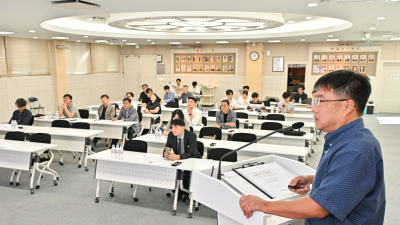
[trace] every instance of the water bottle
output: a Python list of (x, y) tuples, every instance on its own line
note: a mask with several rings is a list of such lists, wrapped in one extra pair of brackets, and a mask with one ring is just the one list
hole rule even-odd
[(99, 120), (99, 115), (100, 114), (96, 113), (96, 122), (100, 121)]
[(141, 113), (144, 114), (145, 110), (146, 107), (142, 107), (141, 109)]
[(89, 112), (92, 111), (92, 106), (90, 104), (89, 108)]
[(215, 103), (215, 109), (218, 110), (218, 103)]
[(117, 159), (121, 160), (122, 158), (122, 148), (123, 150), (122, 145), (120, 145), (118, 149), (117, 156), (118, 154)]
[(135, 95), (133, 98), (133, 101), (137, 101), (135, 99)]
[(303, 103), (302, 102), (301, 96), (299, 99), (299, 104)]
[(51, 114), (52, 116), (51, 111), (49, 111), (48, 114), (48, 118), (51, 119), (52, 119)]
[(120, 160), (124, 160), (124, 151), (122, 145), (120, 146), (119, 155), (120, 155), (119, 158)]
[(115, 145), (112, 145), (111, 152), (111, 158), (114, 159), (115, 157)]
[(206, 114), (205, 112), (206, 117), (208, 117), (208, 110), (206, 110)]
[(59, 119), (59, 114), (58, 113), (60, 112), (55, 112), (55, 119)]
[(15, 130), (15, 120), (12, 120), (11, 125), (12, 130)]

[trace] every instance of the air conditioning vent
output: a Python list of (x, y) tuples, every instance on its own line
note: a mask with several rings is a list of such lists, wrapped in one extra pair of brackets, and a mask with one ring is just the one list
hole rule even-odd
[(85, 10), (89, 9), (100, 8), (100, 5), (96, 3), (86, 1), (78, 0), (50, 0), (51, 3), (56, 6), (72, 9), (79, 10)]

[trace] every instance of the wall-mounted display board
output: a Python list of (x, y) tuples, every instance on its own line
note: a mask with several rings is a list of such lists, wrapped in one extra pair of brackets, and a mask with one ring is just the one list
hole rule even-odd
[(312, 75), (322, 75), (331, 72), (339, 70), (351, 70), (358, 73), (365, 74), (369, 76), (375, 76), (376, 71), (377, 59), (377, 52), (314, 52), (312, 60)]
[(174, 74), (186, 74), (188, 73), (193, 74), (236, 74), (235, 62), (236, 64), (236, 53), (217, 53), (209, 52), (207, 53), (178, 53), (174, 54)]

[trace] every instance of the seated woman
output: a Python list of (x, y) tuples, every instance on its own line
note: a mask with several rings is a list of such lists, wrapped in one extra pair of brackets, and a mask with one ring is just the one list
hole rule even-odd
[[(132, 99), (131, 100), (131, 104), (136, 110), (137, 108), (137, 104), (134, 100), (134, 94), (131, 92), (127, 92), (126, 94), (126, 98)], [(117, 108), (116, 113), (119, 113), (120, 111), (120, 109), (118, 109)]]
[(152, 93), (149, 104), (146, 106), (145, 113), (148, 114), (161, 114), (161, 107), (160, 102), (157, 101), (158, 96), (157, 98), (156, 94)]
[(173, 120), (178, 119), (183, 119), (181, 120), (185, 121), (185, 129), (189, 131), (190, 131), (189, 123), (188, 122), (184, 120), (184, 115), (181, 109), (176, 109), (176, 110), (172, 112), (171, 119), (166, 126), (165, 131), (163, 133), (164, 136), (168, 136), (169, 132), (172, 131), (172, 127), (171, 124)]
[(248, 91), (244, 90), (244, 92), (243, 90), (241, 96), (239, 96), (237, 103), (240, 105), (249, 105), (250, 100), (248, 96)]
[(9, 122), (10, 125), (13, 120), (16, 120), (18, 125), (31, 125), (32, 115), (31, 111), (26, 109), (26, 107), (27, 103), (25, 99), (22, 98), (18, 98), (15, 103), (15, 104), (18, 109), (14, 111), (12, 116)]

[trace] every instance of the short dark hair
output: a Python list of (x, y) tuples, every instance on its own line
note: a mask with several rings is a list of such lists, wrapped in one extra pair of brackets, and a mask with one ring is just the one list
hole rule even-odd
[(171, 115), (171, 121), (173, 121), (173, 118), (176, 116), (174, 115), (178, 115), (179, 118), (183, 120), (184, 120), (184, 115), (182, 110), (181, 109), (177, 109), (173, 111)]
[(248, 91), (244, 91), (246, 90), (242, 91), (242, 94), (244, 94), (248, 95)]
[(252, 93), (251, 97), (254, 98), (259, 97), (258, 93), (257, 92), (253, 92), (255, 93)]
[(133, 92), (127, 92), (126, 95), (130, 94), (133, 98), (134, 96)]
[(125, 101), (129, 101), (127, 102), (131, 103), (131, 99), (129, 98), (125, 98), (124, 97), (123, 102)]
[(69, 94), (65, 94), (63, 97), (63, 98), (68, 97), (72, 100), (72, 96)]
[(172, 120), (171, 123), (171, 128), (174, 124), (174, 126), (178, 126), (185, 127), (185, 123), (184, 120), (180, 119), (174, 119), (176, 120)]
[(101, 95), (101, 98), (106, 97), (108, 100), (109, 98), (110, 97), (106, 94)]
[(221, 106), (222, 104), (222, 102), (226, 102), (229, 107), (229, 101), (227, 99), (223, 99), (221, 102)]
[(196, 103), (197, 103), (197, 99), (193, 97), (189, 97), (188, 100), (190, 100), (190, 99), (194, 101)]
[(178, 79), (181, 83), (181, 79), (179, 78), (177, 78), (176, 81), (178, 81)]
[(192, 84), (192, 86), (197, 86), (197, 82), (195, 81), (193, 81)]
[(154, 91), (150, 88), (147, 88), (145, 92), (148, 93), (151, 91), (152, 92)]
[(301, 88), (302, 90), (306, 90), (305, 89), (304, 85), (301, 85), (297, 88)]
[(164, 88), (164, 90), (169, 90), (171, 88), (167, 85), (165, 85)]
[(344, 98), (349, 98), (353, 100), (357, 111), (359, 115), (362, 115), (367, 102), (370, 96), (372, 88), (371, 89), (370, 78), (365, 75), (346, 70), (341, 70), (337, 71), (331, 72), (319, 78), (315, 84), (314, 87), (315, 90), (324, 89), (329, 91), (333, 89), (333, 94), (339, 97)]
[(143, 87), (144, 86), (148, 87), (148, 85), (146, 84), (142, 84), (142, 89)]
[(283, 98), (285, 99), (289, 97), (290, 97), (290, 93), (288, 92), (284, 92), (282, 95)]
[(26, 100), (22, 98), (18, 98), (15, 103), (16, 106), (19, 107), (23, 107), (27, 105), (27, 104)]
[(229, 90), (226, 90), (226, 95), (228, 95), (232, 94), (233, 96), (233, 91), (231, 89), (227, 89)]
[(313, 89), (312, 94), (317, 92), (318, 91), (314, 90)]
[(247, 86), (243, 86), (243, 89), (250, 89), (249, 86), (245, 85)]

